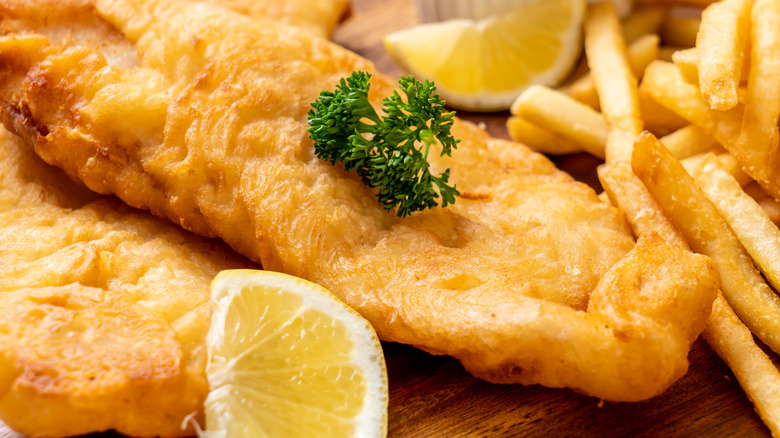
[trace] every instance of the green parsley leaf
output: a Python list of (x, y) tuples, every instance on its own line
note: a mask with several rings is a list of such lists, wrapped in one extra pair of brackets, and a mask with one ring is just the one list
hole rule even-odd
[(411, 76), (402, 77), (399, 82), (404, 98), (396, 91), (382, 101), (383, 118), (379, 115), (368, 100), (370, 74), (366, 72), (355, 72), (348, 78), (342, 79), (334, 92), (323, 91), (308, 113), (310, 137), (314, 142), (316, 156), (333, 164), (342, 163), (347, 171), (355, 170), (366, 185), (377, 188), (377, 198), (386, 210), (397, 208), (396, 214), (400, 217), (438, 205), (437, 199), (441, 198), (442, 207), (454, 202), (459, 193), (455, 187), (448, 185), (449, 169), (438, 175), (431, 175), (427, 159), (430, 147), (438, 142), (442, 149), (441, 155), (451, 156), (459, 141), (450, 134), (455, 112), (446, 112), (433, 83), (429, 81), (420, 82)]

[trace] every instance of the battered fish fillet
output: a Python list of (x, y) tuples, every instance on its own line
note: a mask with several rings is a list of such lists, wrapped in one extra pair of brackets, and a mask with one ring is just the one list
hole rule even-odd
[(35, 155), (31, 149), (23, 144), (20, 138), (11, 134), (6, 130), (0, 127), (0, 212), (7, 212), (16, 208), (25, 208), (42, 204), (51, 204), (68, 209), (78, 208), (101, 197), (101, 196), (73, 182), (59, 169), (48, 165)]
[(28, 436), (67, 436), (112, 429), (134, 436), (174, 436), (193, 435), (192, 428), (182, 429), (183, 418), (191, 414), (200, 415), (208, 387), (205, 375), (206, 351), (205, 340), (210, 320), (209, 283), (220, 269), (251, 266), (247, 261), (221, 246), (197, 237), (110, 198), (89, 201), (97, 196), (70, 183), (61, 172), (43, 163), (21, 140), (0, 128), (0, 326), (0, 413), (5, 424)]
[[(432, 159), (433, 172), (451, 168), (451, 179), (462, 193), (455, 204), (400, 219), (382, 209), (373, 192), (355, 176), (316, 158), (306, 131), (310, 103), (356, 69), (373, 72), (371, 97), (375, 102), (392, 91), (392, 80), (376, 73), (371, 63), (346, 50), (297, 28), (255, 20), (207, 3), (153, 0), (97, 0), (88, 8), (73, 0), (49, 1), (45, 7), (28, 0), (0, 0), (0, 13), (8, 33), (0, 41), (0, 108), (5, 125), (26, 139), (45, 160), (60, 167), (94, 191), (115, 194), (132, 206), (149, 210), (199, 234), (220, 237), (236, 250), (270, 269), (290, 273), (324, 285), (370, 320), (382, 339), (415, 345), (432, 353), (456, 356), (471, 373), (488, 380), (564, 387), (609, 400), (642, 400), (660, 393), (687, 370), (687, 348), (703, 328), (717, 290), (718, 276), (710, 259), (674, 248), (655, 236), (635, 243), (621, 211), (599, 201), (594, 192), (522, 145), (494, 139), (472, 124), (458, 121), (452, 131), (462, 140), (453, 157)], [(99, 34), (102, 45), (82, 43)], [(56, 8), (55, 19), (39, 11)]]
[(349, 0), (206, 0), (212, 3), (219, 4), (253, 17), (264, 17), (279, 22), (305, 29), (323, 38), (327, 38), (343, 16), (348, 12)]

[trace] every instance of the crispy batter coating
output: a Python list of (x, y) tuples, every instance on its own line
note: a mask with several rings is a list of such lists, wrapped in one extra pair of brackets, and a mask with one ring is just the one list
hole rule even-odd
[[(132, 436), (172, 436), (193, 435), (193, 429), (181, 427), (187, 414), (200, 418), (208, 388), (205, 376), (205, 339), (211, 310), (208, 304), (209, 282), (221, 268), (255, 266), (222, 247), (185, 233), (110, 199), (106, 199), (70, 181), (61, 170), (46, 164), (16, 137), (0, 127), (0, 267), (0, 416), (14, 429), (28, 436), (68, 436), (113, 429)], [(23, 23), (46, 33), (52, 40), (72, 38), (65, 27), (49, 26), (47, 22), (82, 20), (98, 29), (93, 34), (79, 34), (82, 42), (105, 46), (104, 54), (117, 63), (129, 62), (118, 57), (130, 52), (110, 49), (112, 45), (126, 43), (123, 38), (110, 40), (103, 22), (86, 13), (87, 2), (59, 17), (53, 2), (21, 2), (15, 7), (39, 9), (40, 15), (21, 14), (34, 20)], [(347, 1), (335, 0), (308, 7), (305, 2), (252, 2), (253, 13), (284, 14), (287, 21), (325, 35), (333, 26)], [(240, 8), (242, 1), (232, 0), (230, 7)], [(22, 20), (9, 24), (22, 26)]]
[[(40, 156), (99, 193), (114, 193), (130, 205), (149, 210), (201, 235), (221, 237), (236, 250), (272, 269), (304, 277), (324, 285), (371, 321), (382, 339), (412, 344), (431, 352), (457, 356), (472, 373), (492, 381), (565, 386), (609, 400), (639, 400), (661, 392), (686, 370), (688, 346), (701, 330), (716, 292), (717, 274), (711, 261), (651, 238), (636, 247), (622, 212), (599, 201), (594, 192), (520, 144), (494, 139), (472, 124), (458, 121), (452, 132), (463, 140), (452, 158), (433, 158), (433, 171), (452, 168), (451, 179), (463, 194), (453, 206), (422, 212), (402, 220), (383, 210), (371, 191), (355, 176), (316, 158), (306, 132), (306, 112), (321, 90), (331, 88), (354, 70), (375, 71), (371, 63), (344, 49), (292, 27), (256, 23), (233, 12), (203, 3), (145, 0), (96, 0), (87, 20), (47, 22), (47, 26), (69, 29), (70, 39), (48, 39), (23, 24), (0, 40), (0, 107), (5, 125), (31, 142)], [(377, 73), (371, 81), (374, 101), (391, 92), (392, 81)], [(101, 47), (77, 42), (99, 30), (108, 32)], [(6, 21), (20, 20), (17, 13), (6, 6)], [(74, 6), (61, 0), (56, 4), (62, 11)], [(601, 300), (588, 303), (592, 290)], [(638, 304), (624, 297), (643, 297)]]
[(261, 17), (305, 29), (321, 37), (328, 37), (343, 16), (348, 12), (349, 0), (214, 0), (201, 0), (224, 6), (253, 17)]
[(218, 270), (251, 265), (222, 246), (190, 234), (110, 198), (94, 200), (96, 195), (74, 185), (57, 169), (45, 164), (19, 140), (3, 129), (0, 133), (0, 324), (0, 417), (12, 428), (29, 436), (67, 436), (112, 429), (134, 436), (181, 436), (193, 434), (191, 428), (184, 430), (180, 427), (187, 414), (199, 414), (208, 388), (204, 370), (206, 359), (205, 339), (210, 319), (209, 283)]
[(0, 211), (5, 212), (13, 209), (38, 205), (44, 203), (51, 204), (66, 208), (77, 208), (100, 197), (96, 193), (92, 192), (68, 179), (62, 170), (48, 165), (35, 155), (31, 149), (23, 144), (21, 140), (4, 129), (0, 127)]

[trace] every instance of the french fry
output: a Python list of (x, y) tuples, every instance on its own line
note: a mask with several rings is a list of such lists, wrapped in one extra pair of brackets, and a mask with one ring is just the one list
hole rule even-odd
[(669, 46), (661, 45), (659, 48), (658, 59), (671, 62), (672, 60), (672, 56), (675, 52), (686, 49), (674, 46)]
[[(775, 0), (755, 0), (751, 14), (752, 21), (751, 34), (751, 67), (748, 79), (747, 95), (739, 140), (736, 155), (745, 167), (746, 172), (761, 183), (778, 177), (770, 175), (770, 169), (774, 168), (773, 158), (777, 155), (780, 136), (777, 125), (780, 114), (780, 43), (780, 3)], [(779, 193), (773, 193), (776, 197)]]
[(699, 59), (698, 49), (694, 47), (675, 51), (672, 56), (672, 61), (679, 70), (685, 81), (691, 84), (698, 85), (699, 81), (698, 67)]
[(510, 116), (507, 121), (507, 129), (509, 134), (512, 139), (525, 145), (536, 151), (546, 154), (555, 155), (561, 155), (574, 153), (583, 151), (582, 147), (552, 132), (540, 128), (521, 117), (517, 116)]
[(663, 136), (671, 133), (690, 124), (686, 120), (657, 102), (645, 91), (640, 88), (637, 93), (641, 117), (643, 122), (644, 128), (652, 132), (656, 135)]
[(697, 87), (686, 82), (679, 71), (673, 64), (662, 61), (653, 61), (646, 70), (639, 89), (646, 92), (657, 102), (679, 115), (692, 124), (700, 128), (733, 154), (737, 152), (737, 145), (741, 130), (743, 109), (741, 105), (726, 111), (718, 111), (710, 109), (708, 104), (702, 100)]
[(594, 82), (599, 95), (601, 109), (610, 127), (607, 139), (606, 154), (608, 161), (621, 160), (629, 160), (633, 141), (635, 137), (643, 128), (639, 110), (637, 87), (637, 81), (630, 68), (627, 58), (626, 48), (620, 28), (619, 20), (610, 2), (601, 2), (590, 5), (585, 17), (585, 49)]
[(574, 83), (578, 81), (583, 77), (589, 75), (589, 69), (587, 63), (587, 59), (581, 55), (575, 66), (573, 67), (571, 72), (565, 80), (556, 88), (560, 90), (568, 90)]
[[(696, 47), (684, 49), (674, 51), (670, 59), (680, 71), (685, 81), (691, 84), (699, 86), (699, 75), (698, 71), (699, 55)], [(739, 82), (739, 87), (737, 88), (738, 102), (743, 101), (742, 96), (750, 69), (750, 60), (749, 56), (743, 56)], [(659, 55), (658, 59), (663, 59), (660, 54), (664, 47), (659, 48)]]
[(625, 213), (635, 236), (639, 236), (655, 232), (668, 242), (683, 247), (687, 248), (687, 244), (677, 229), (671, 222), (639, 178), (634, 174), (629, 161), (619, 161), (617, 162), (604, 164), (597, 169), (599, 179), (612, 204), (621, 208)]
[(580, 102), (587, 105), (597, 111), (600, 111), (600, 106), (599, 97), (590, 74), (587, 74), (574, 81), (568, 89), (568, 93), (575, 99)]
[(716, 207), (752, 258), (756, 265), (775, 289), (780, 289), (780, 231), (766, 215), (762, 209), (754, 199), (744, 192), (738, 181), (731, 176), (714, 155), (708, 154), (694, 170), (693, 175), (699, 186)]
[(695, 251), (709, 256), (716, 262), (721, 275), (721, 290), (729, 304), (754, 334), (775, 351), (780, 351), (780, 299), (769, 287), (754, 266), (747, 252), (714, 206), (679, 162), (649, 132), (640, 136), (635, 144), (632, 159), (632, 168)]
[[(780, 409), (776, 402), (780, 396), (780, 373), (769, 358), (755, 342), (751, 332), (739, 319), (719, 291), (702, 336), (730, 368), (765, 423), (775, 436), (780, 436)], [(620, 206), (626, 213), (635, 235), (640, 235), (655, 232), (671, 243), (684, 248), (688, 248), (686, 241), (651, 196), (646, 187), (636, 177), (628, 163), (622, 162), (598, 167), (599, 176), (611, 203)], [(617, 189), (608, 191), (607, 187)]]
[(731, 370), (765, 424), (775, 437), (780, 436), (780, 402), (780, 373), (766, 353), (756, 345), (752, 333), (740, 320), (720, 293), (713, 305), (713, 309), (703, 334), (704, 338), (713, 349), (724, 361)]
[[(702, 335), (708, 343), (723, 360), (731, 370), (765, 424), (775, 436), (780, 436), (780, 404), (776, 403), (780, 396), (780, 373), (771, 360), (755, 342), (751, 331), (734, 312), (721, 292), (715, 301), (706, 327)], [(652, 159), (650, 154), (641, 155), (646, 151), (645, 145), (649, 142), (655, 141), (651, 136), (643, 134), (635, 147), (634, 167), (641, 167)], [(651, 171), (644, 178), (648, 188), (666, 185), (663, 180), (672, 179), (671, 183), (681, 188), (680, 181), (664, 172)], [(660, 216), (656, 212), (653, 216), (644, 211), (641, 215), (645, 222), (645, 228), (653, 228), (653, 219), (646, 219)], [(724, 279), (731, 271), (724, 272), (718, 259), (714, 258), (721, 272), (721, 288), (725, 289)], [(668, 168), (675, 161), (667, 151), (665, 159)], [(678, 163), (676, 173), (681, 176), (689, 177)], [(692, 230), (678, 224), (678, 229), (688, 235)], [(668, 202), (675, 203), (674, 192), (664, 199)], [(667, 241), (679, 243), (679, 238), (673, 234)], [(749, 259), (741, 263), (752, 269)], [(633, 193), (628, 199), (633, 200), (639, 197)], [(656, 149), (661, 149), (660, 143), (655, 142)], [(729, 249), (725, 248), (725, 256), (729, 256)], [(760, 274), (753, 274), (760, 281)], [(635, 172), (643, 174), (639, 168)], [(632, 215), (630, 208), (626, 214)], [(678, 216), (671, 214), (673, 220)], [(655, 183), (647, 182), (654, 179)]]
[(743, 171), (741, 166), (736, 158), (728, 152), (724, 153), (718, 153), (717, 156), (719, 162), (723, 169), (725, 170), (743, 187), (748, 184), (755, 181)]
[(597, 157), (603, 158), (608, 130), (607, 122), (602, 115), (590, 107), (575, 100), (564, 93), (541, 86), (531, 86), (522, 93), (515, 101), (510, 110), (512, 114), (523, 118), (540, 128), (555, 134), (572, 143), (578, 145), (585, 151)]
[[(635, 236), (655, 232), (671, 243), (687, 248), (687, 239), (697, 251), (710, 255), (720, 267), (723, 291), (716, 299), (703, 336), (730, 368), (764, 422), (775, 436), (780, 436), (780, 373), (771, 360), (755, 342), (751, 329), (775, 351), (780, 351), (780, 300), (767, 285), (752, 263), (747, 253), (717, 211), (675, 158), (648, 132), (638, 137), (632, 153), (633, 171), (629, 163), (613, 158), (611, 136), (607, 148), (607, 163), (598, 168), (599, 179), (610, 202), (625, 211)], [(679, 156), (692, 156), (705, 150), (718, 149), (724, 140), (733, 151), (739, 137), (742, 115), (741, 104), (723, 112), (713, 110), (702, 100), (697, 88), (698, 80), (698, 53), (692, 50), (688, 54), (690, 84), (685, 82), (679, 70), (669, 63), (655, 61), (645, 74), (639, 96), (647, 95), (692, 124), (665, 138)], [(731, 154), (722, 154), (718, 157), (744, 184), (750, 181)], [(728, 295), (748, 326), (737, 316), (724, 295)], [(612, 75), (612, 82), (620, 81), (620, 75)], [(737, 190), (741, 191), (739, 184), (732, 178)], [(610, 115), (605, 110), (605, 117), (612, 122)], [(653, 112), (642, 112), (645, 117)], [(690, 161), (702, 160), (697, 156)]]
[[(648, 34), (640, 37), (630, 44), (627, 48), (627, 57), (630, 68), (635, 77), (640, 78), (648, 64), (656, 59), (658, 54), (658, 46), (660, 39), (656, 34)], [(576, 99), (598, 110), (600, 107), (599, 98), (591, 75), (585, 75), (573, 83), (569, 90), (570, 94)]]
[(660, 141), (676, 158), (681, 159), (720, 148), (720, 145), (700, 128), (694, 125), (688, 125), (660, 138)]
[(722, 0), (707, 7), (702, 13), (701, 25), (696, 41), (698, 81), (700, 91), (704, 99), (714, 110), (727, 110), (733, 108), (738, 104), (738, 89), (742, 73), (743, 60), (750, 31), (751, 0)]
[(627, 55), (630, 68), (635, 77), (641, 77), (647, 65), (654, 60), (657, 59), (660, 41), (660, 37), (656, 34), (646, 34), (636, 39), (629, 44), (627, 48)]
[(649, 34), (658, 34), (667, 15), (668, 9), (660, 7), (643, 7), (636, 8), (622, 21), (622, 31), (624, 39), (628, 44), (643, 36)]
[(771, 221), (777, 225), (780, 224), (780, 203), (771, 196), (754, 180), (750, 179), (748, 183), (742, 185), (742, 189), (759, 204)]
[[(718, 153), (716, 156), (722, 168), (728, 172), (742, 187), (754, 181), (744, 172), (736, 159), (730, 153)], [(680, 160), (686, 170), (691, 175), (695, 169), (700, 166), (709, 153), (702, 153), (696, 155), (684, 158)]]

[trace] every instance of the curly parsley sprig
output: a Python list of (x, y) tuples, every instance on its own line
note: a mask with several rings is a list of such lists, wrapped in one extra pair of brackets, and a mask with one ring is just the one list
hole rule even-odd
[(342, 79), (334, 92), (323, 91), (313, 104), (308, 116), (310, 127), (307, 131), (314, 142), (316, 156), (333, 164), (341, 162), (348, 171), (355, 170), (366, 185), (377, 188), (377, 198), (387, 211), (397, 207), (396, 216), (404, 217), (416, 211), (435, 207), (440, 196), (442, 207), (454, 202), (459, 193), (455, 187), (448, 185), (449, 169), (437, 176), (430, 173), (427, 157), (431, 146), (438, 141), (442, 148), (441, 156), (450, 156), (459, 141), (451, 135), (454, 113), (445, 111), (444, 103), (435, 92), (436, 86), (430, 81), (419, 82), (412, 76), (402, 77), (399, 81), (405, 100), (396, 91), (382, 101), (382, 112), (386, 115), (381, 118), (368, 99), (370, 73), (354, 71), (349, 78)]

